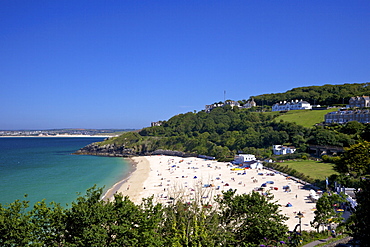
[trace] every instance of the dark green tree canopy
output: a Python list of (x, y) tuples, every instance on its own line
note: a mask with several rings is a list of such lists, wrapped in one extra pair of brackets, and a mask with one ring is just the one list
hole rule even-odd
[(94, 187), (88, 190), (86, 195), (79, 197), (69, 208), (65, 209), (54, 203), (47, 205), (45, 201), (37, 203), (29, 210), (27, 201), (16, 201), (6, 206), (0, 205), (0, 246), (125, 246), (256, 246), (264, 242), (265, 237), (272, 241), (287, 241), (287, 228), (282, 222), (287, 218), (280, 214), (279, 206), (270, 199), (255, 192), (248, 195), (237, 195), (233, 192), (224, 193), (218, 200), (220, 207), (203, 203), (199, 201), (188, 203), (181, 200), (174, 200), (173, 204), (165, 205), (154, 203), (151, 197), (143, 200), (140, 205), (136, 205), (127, 198), (116, 194), (113, 201), (101, 201), (102, 189)]
[(351, 175), (355, 177), (370, 174), (370, 142), (365, 141), (354, 145), (348, 148), (345, 148), (345, 152), (336, 163), (335, 168), (338, 172)]
[(298, 99), (298, 100), (302, 99), (312, 104), (331, 105), (340, 104), (340, 105), (348, 103), (350, 97), (362, 95), (370, 95), (370, 83), (369, 82), (365, 83), (355, 83), (338, 85), (334, 85), (326, 84), (328, 85), (318, 86), (300, 87), (291, 89), (284, 93), (266, 94), (255, 96), (251, 96), (259, 106), (263, 104), (271, 106), (274, 104), (284, 100), (289, 101)]

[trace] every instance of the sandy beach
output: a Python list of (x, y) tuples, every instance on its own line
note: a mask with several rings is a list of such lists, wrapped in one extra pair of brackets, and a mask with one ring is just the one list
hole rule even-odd
[[(133, 202), (140, 203), (142, 199), (150, 196), (154, 196), (154, 202), (168, 203), (172, 198), (181, 198), (186, 201), (198, 200), (201, 193), (202, 200), (208, 200), (211, 204), (214, 196), (230, 189), (236, 189), (237, 194), (249, 193), (264, 184), (267, 186), (260, 193), (268, 191), (274, 195), (274, 201), (281, 205), (282, 213), (290, 217), (286, 222), (290, 230), (293, 230), (299, 221), (296, 215), (299, 211), (305, 216), (302, 219), (302, 230), (314, 230), (309, 223), (314, 217), (315, 203), (312, 203), (308, 198), (310, 191), (301, 184), (291, 179), (280, 174), (277, 174), (265, 169), (259, 170), (250, 169), (244, 170), (230, 170), (233, 168), (230, 163), (221, 162), (206, 160), (198, 158), (185, 158), (169, 156), (144, 156), (131, 158), (136, 166), (136, 170), (131, 174), (129, 178), (118, 183), (106, 193), (105, 198), (111, 198), (115, 192), (121, 193), (130, 197)], [(290, 207), (286, 206), (289, 202), (292, 206)], [(288, 185), (290, 189), (282, 189), (287, 187)]]

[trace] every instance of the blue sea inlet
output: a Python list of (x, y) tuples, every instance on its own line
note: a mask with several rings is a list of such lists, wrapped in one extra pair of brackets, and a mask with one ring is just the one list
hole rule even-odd
[(124, 158), (91, 156), (87, 155), (72, 155), (73, 152), (91, 143), (104, 140), (102, 138), (86, 137), (29, 137), (5, 137), (0, 139), (0, 202), (2, 205), (13, 202), (17, 199), (23, 200), (26, 193), (31, 205), (38, 201), (44, 199), (48, 202), (54, 201), (59, 203), (63, 206), (70, 205), (72, 201), (78, 197), (77, 193), (85, 194), (86, 190), (95, 184), (99, 187), (105, 186), (105, 191), (117, 182), (127, 176), (131, 168), (130, 164)]

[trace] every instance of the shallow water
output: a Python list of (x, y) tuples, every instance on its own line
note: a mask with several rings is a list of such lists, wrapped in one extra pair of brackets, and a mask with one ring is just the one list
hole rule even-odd
[(9, 138), (0, 138), (0, 203), (3, 204), (13, 202), (17, 199), (24, 199), (24, 195), (28, 194), (27, 200), (29, 200), (31, 205), (45, 198), (47, 202), (55, 201), (64, 206), (70, 203), (78, 197), (77, 193), (85, 194), (86, 190), (95, 184), (99, 187), (105, 186), (105, 190), (109, 188), (128, 174), (131, 167), (128, 161), (122, 158), (112, 157), (105, 157), (82, 155), (72, 155), (73, 152), (93, 142), (102, 141), (103, 138), (68, 137), (58, 138), (49, 137), (39, 138), (35, 137), (29, 138), (22, 138), (13, 137)]

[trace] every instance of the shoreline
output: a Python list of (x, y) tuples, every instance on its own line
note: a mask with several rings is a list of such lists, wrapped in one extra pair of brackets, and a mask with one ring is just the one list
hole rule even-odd
[(0, 138), (8, 138), (6, 137), (13, 138), (28, 138), (26, 137), (33, 138), (50, 138), (55, 137), (59, 138), (74, 137), (87, 137), (104, 138), (113, 137), (115, 136), (98, 135), (57, 135), (53, 136), (49, 135), (50, 136), (0, 136)]
[[(250, 193), (258, 188), (262, 188), (262, 184), (267, 184), (265, 191), (259, 191), (260, 194), (268, 191), (275, 197), (272, 201), (280, 205), (281, 213), (290, 217), (285, 223), (289, 228), (289, 230), (293, 230), (298, 223), (297, 213), (300, 212), (304, 214), (302, 221), (302, 230), (316, 230), (310, 226), (309, 222), (313, 220), (316, 204), (311, 202), (308, 198), (311, 190), (302, 184), (279, 173), (273, 172), (267, 169), (257, 170), (252, 169), (244, 170), (231, 170), (232, 167), (230, 163), (220, 162), (212, 160), (206, 160), (194, 157), (186, 158), (174, 156), (156, 156), (140, 156), (129, 158), (136, 166), (127, 178), (120, 180), (104, 194), (103, 200), (114, 200), (114, 193), (120, 193), (129, 197), (131, 201), (136, 204), (140, 204), (143, 198), (147, 198), (153, 195), (153, 201), (164, 204), (171, 203), (177, 199), (181, 199), (185, 201), (199, 200), (206, 200), (213, 204), (213, 197), (217, 195), (221, 195), (222, 191), (226, 191), (230, 189), (237, 189), (236, 194)], [(289, 186), (289, 191), (283, 188)], [(293, 206), (287, 207), (288, 204)]]
[(146, 158), (148, 156), (138, 156), (129, 158), (129, 159), (134, 169), (129, 173), (129, 176), (119, 181), (105, 193), (102, 199), (105, 200), (114, 200), (114, 193), (121, 193), (124, 197), (127, 196), (135, 203), (140, 203), (143, 197), (141, 197), (142, 191), (144, 190), (143, 183), (148, 179), (151, 168), (151, 164), (149, 162)]
[(117, 182), (104, 193), (101, 199), (105, 201), (112, 200), (114, 199), (114, 195), (115, 193), (119, 193), (119, 189), (123, 186), (124, 183), (128, 182), (128, 181), (132, 175), (137, 169), (137, 163), (131, 158), (123, 158), (125, 161), (126, 159), (130, 166), (130, 170), (127, 174), (127, 175)]

